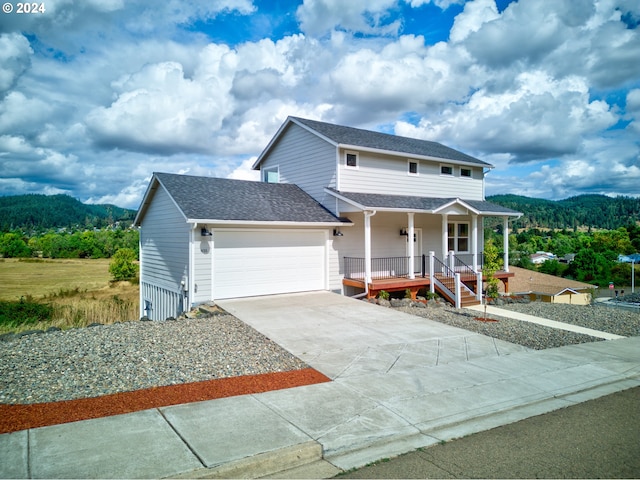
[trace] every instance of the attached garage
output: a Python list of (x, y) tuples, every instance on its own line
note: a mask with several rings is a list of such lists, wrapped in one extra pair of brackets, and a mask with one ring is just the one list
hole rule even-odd
[(213, 268), (214, 280), (214, 297), (218, 299), (320, 290), (327, 289), (327, 242), (328, 232), (323, 230), (260, 229), (262, 230), (214, 230), (214, 264)]
[(350, 221), (335, 216), (296, 185), (259, 182), (159, 173), (155, 173), (148, 188), (135, 221), (141, 230), (140, 254), (141, 258), (140, 289), (141, 314), (155, 321), (175, 317), (199, 304), (221, 299), (331, 289), (340, 282), (338, 259), (333, 243), (333, 232), (342, 226), (353, 225)]

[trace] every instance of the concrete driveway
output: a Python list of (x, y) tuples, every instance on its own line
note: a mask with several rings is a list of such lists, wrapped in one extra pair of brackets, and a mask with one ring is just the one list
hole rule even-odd
[(488, 337), (468, 331), (326, 291), (223, 300), (217, 303), (227, 311), (262, 333), (314, 368), (333, 379), (349, 376), (374, 373), (388, 373), (395, 368), (434, 366), (486, 357), (495, 357), (526, 350), (524, 347)]

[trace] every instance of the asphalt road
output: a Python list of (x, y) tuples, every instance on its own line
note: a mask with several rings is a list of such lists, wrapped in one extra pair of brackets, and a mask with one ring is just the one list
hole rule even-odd
[(340, 475), (340, 478), (556, 478), (640, 478), (640, 386), (563, 409), (438, 445), (423, 449)]

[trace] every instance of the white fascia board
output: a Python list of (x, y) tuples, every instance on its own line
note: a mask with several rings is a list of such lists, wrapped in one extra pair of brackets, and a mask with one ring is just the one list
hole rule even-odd
[(290, 123), (293, 123), (318, 137), (331, 144), (332, 145), (337, 147), (337, 143), (313, 129), (301, 123), (290, 117), (288, 117), (284, 123), (280, 127), (276, 133), (272, 138), (269, 143), (257, 158), (252, 167), (253, 170), (259, 170), (259, 166), (262, 161), (274, 145), (278, 140)]
[(252, 166), (252, 170), (259, 170), (259, 166), (262, 161), (274, 145), (278, 140), (284, 131), (291, 121), (292, 120), (288, 117), (286, 121), (281, 125), (275, 135), (271, 139), (267, 145), (260, 154), (257, 159)]
[(495, 168), (494, 166), (485, 162), (482, 164), (457, 160), (446, 158), (415, 154), (404, 152), (366, 147), (357, 145), (343, 144), (338, 144), (338, 148), (348, 150), (364, 151), (372, 153), (376, 153), (386, 155), (422, 160), (451, 163), (452, 164), (487, 168), (491, 169)]
[(186, 216), (173, 197), (155, 174), (154, 174), (146, 191), (137, 214), (132, 225), (139, 226), (145, 214), (159, 187), (163, 188), (178, 211), (187, 222), (188, 220)]
[(322, 139), (328, 143), (336, 147), (340, 147), (338, 146), (340, 145), (333, 140), (323, 135), (317, 131), (310, 127), (304, 124), (299, 122), (293, 118), (289, 118), (289, 121), (295, 124), (309, 132)]
[(353, 222), (305, 222), (283, 221), (253, 221), (231, 220), (201, 219), (188, 219), (186, 223), (195, 224), (204, 224), (216, 226), (241, 226), (282, 227), (332, 227), (353, 226)]

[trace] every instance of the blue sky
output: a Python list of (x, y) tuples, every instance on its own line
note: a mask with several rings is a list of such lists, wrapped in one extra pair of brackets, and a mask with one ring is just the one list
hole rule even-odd
[(553, 200), (585, 193), (640, 196), (640, 3), (635, 0), (387, 0), (166, 0), (47, 0), (44, 13), (21, 15), (14, 12), (0, 14), (0, 196), (27, 193), (67, 193), (83, 201), (137, 208), (153, 171), (254, 179), (251, 164), (289, 114), (440, 142), (495, 165), (486, 180), (486, 195), (508, 192)]

